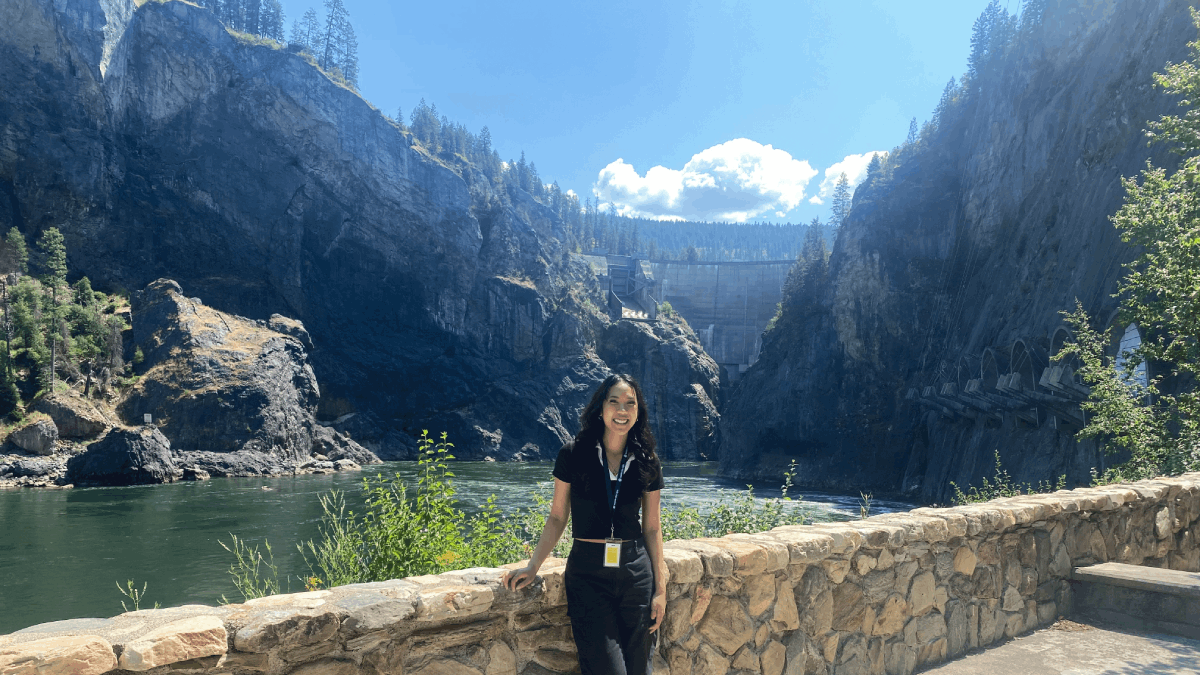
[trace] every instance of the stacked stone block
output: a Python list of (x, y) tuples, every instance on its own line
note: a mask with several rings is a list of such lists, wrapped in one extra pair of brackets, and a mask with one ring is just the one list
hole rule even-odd
[[(1109, 561), (1200, 572), (1200, 473), (1182, 477), (1005, 499), (955, 508), (924, 508), (851, 522), (777, 528), (767, 533), (667, 542), (664, 553), (670, 573), (666, 616), (660, 630), (654, 671), (662, 675), (901, 675), (1050, 623), (1071, 610), (1071, 567)], [(563, 584), (564, 560), (550, 559), (535, 584), (515, 594), (499, 586), (501, 570), (484, 568), (264, 598), (222, 607), (193, 606), (132, 612), (109, 619), (82, 619), (45, 624), (0, 637), (0, 674), (69, 673), (88, 675), (117, 672), (278, 674), (551, 675), (578, 672)]]

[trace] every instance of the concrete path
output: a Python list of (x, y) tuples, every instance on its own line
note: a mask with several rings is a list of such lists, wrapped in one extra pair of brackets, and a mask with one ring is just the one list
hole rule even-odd
[(921, 672), (925, 675), (1171, 675), (1200, 674), (1200, 641), (1162, 634), (1135, 633), (1098, 624), (1090, 625), (1061, 620), (1054, 625), (1014, 639), (1006, 643)]

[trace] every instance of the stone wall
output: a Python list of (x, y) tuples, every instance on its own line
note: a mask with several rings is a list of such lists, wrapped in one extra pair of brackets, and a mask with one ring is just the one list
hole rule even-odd
[[(1071, 568), (1109, 560), (1200, 572), (1200, 472), (1175, 478), (1006, 499), (957, 508), (926, 508), (843, 523), (782, 527), (763, 534), (667, 542), (665, 554), (670, 571), (669, 602), (654, 667), (659, 675), (830, 675), (902, 673), (1001, 641), (1052, 621), (1071, 610)], [(547, 675), (578, 671), (565, 603), (562, 559), (546, 563), (536, 584), (516, 594), (499, 587), (497, 569), (476, 569), (272, 597), (221, 607), (193, 606), (132, 612), (109, 619), (80, 619), (40, 625), (0, 638), (0, 673), (72, 673), (79, 675), (134, 671), (217, 673), (467, 675)]]
[(693, 329), (702, 334), (712, 325), (714, 329), (705, 342), (705, 350), (735, 378), (757, 359), (760, 335), (776, 312), (787, 274), (794, 261), (752, 262), (696, 262), (658, 261), (650, 263), (653, 275), (660, 285), (660, 301), (665, 300), (689, 322)]

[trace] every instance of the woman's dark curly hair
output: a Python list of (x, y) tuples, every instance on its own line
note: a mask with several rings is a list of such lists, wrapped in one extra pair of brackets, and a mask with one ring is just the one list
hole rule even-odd
[(602, 415), (603, 405), (611, 388), (622, 381), (631, 388), (636, 398), (637, 408), (637, 419), (628, 434), (627, 447), (633, 451), (639, 471), (639, 478), (644, 488), (657, 476), (661, 466), (660, 460), (655, 451), (656, 441), (647, 422), (648, 412), (642, 390), (636, 380), (628, 374), (612, 374), (601, 383), (580, 416), (580, 430), (575, 439), (575, 448), (591, 448), (602, 440), (605, 428)]

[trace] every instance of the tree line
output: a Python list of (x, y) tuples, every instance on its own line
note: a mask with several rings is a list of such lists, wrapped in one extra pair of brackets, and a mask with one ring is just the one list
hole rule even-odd
[(65, 385), (64, 380), (74, 380), (84, 384), (84, 395), (96, 393), (104, 394), (126, 374), (122, 334), (129, 326), (116, 309), (125, 303), (122, 298), (93, 290), (87, 277), (82, 277), (73, 284), (67, 284), (68, 267), (63, 236), (57, 228), (48, 228), (41, 233), (31, 254), (23, 234), (14, 226), (0, 243), (0, 416), (19, 417), (22, 413), (22, 404)]
[(284, 43), (284, 13), (280, 0), (197, 0), (198, 5), (210, 10), (230, 29), (257, 37), (270, 39)]
[(199, 5), (212, 11), (228, 30), (255, 38), (274, 41), (280, 46), (286, 45), (304, 55), (333, 79), (357, 91), (358, 83), (358, 44), (348, 11), (341, 0), (324, 0), (325, 16), (320, 16), (315, 9), (309, 8), (301, 19), (292, 21), (290, 37), (284, 38), (285, 13), (279, 0), (195, 0)]
[(300, 21), (293, 21), (288, 45), (312, 56), (317, 66), (337, 80), (341, 80), (355, 91), (358, 87), (358, 74), (357, 39), (347, 10), (341, 0), (324, 0), (326, 14), (322, 19), (312, 7), (307, 10)]

